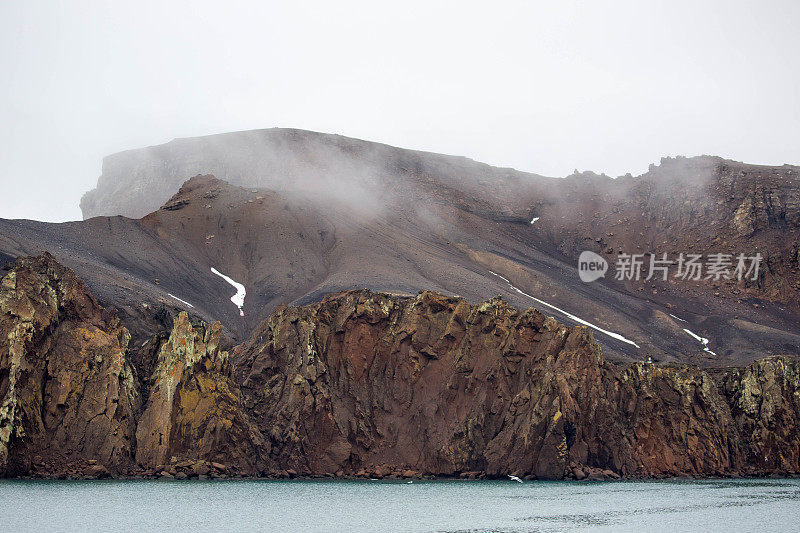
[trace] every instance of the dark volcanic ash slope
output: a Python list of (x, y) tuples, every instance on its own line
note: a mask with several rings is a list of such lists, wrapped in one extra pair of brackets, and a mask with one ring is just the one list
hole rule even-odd
[[(0, 252), (12, 256), (50, 251), (81, 275), (101, 301), (117, 309), (139, 345), (158, 329), (153, 316), (168, 317), (173, 306), (210, 320), (221, 319), (228, 333), (241, 341), (281, 303), (311, 303), (330, 292), (363, 287), (409, 293), (429, 289), (462, 296), (475, 303), (500, 293), (521, 309), (532, 305), (570, 324), (591, 324), (608, 358), (630, 360), (689, 360), (708, 367), (742, 363), (766, 354), (799, 353), (800, 341), (796, 302), (773, 291), (774, 283), (718, 287), (709, 282), (669, 284), (623, 284), (610, 280), (586, 284), (578, 280), (574, 255), (583, 247), (607, 253), (609, 233), (622, 236), (612, 244), (615, 251), (644, 249), (657, 241), (636, 240), (638, 227), (644, 236), (648, 217), (661, 216), (669, 227), (681, 227), (667, 236), (684, 246), (708, 235), (707, 221), (719, 218), (718, 232), (733, 223), (723, 214), (737, 210), (745, 190), (703, 201), (710, 175), (729, 176), (734, 167), (714, 158), (699, 158), (637, 178), (596, 178), (587, 185), (580, 178), (553, 179), (492, 167), (461, 158), (411, 151), (340, 137), (293, 130), (266, 130), (175, 141), (164, 145), (108, 157), (98, 187), (84, 202), (85, 213), (118, 212), (141, 215), (163, 202), (163, 207), (138, 220), (121, 217), (95, 217), (81, 222), (58, 224), (0, 220)], [(785, 196), (786, 225), (771, 224), (769, 216), (754, 215), (754, 234), (745, 241), (783, 253), (784, 236), (793, 235), (792, 167), (778, 167), (767, 181), (757, 172), (735, 182), (770, 192), (771, 206)], [(245, 286), (244, 317), (229, 299), (237, 290), (211, 271), (212, 267)], [(242, 187), (206, 176), (194, 178), (177, 190), (184, 176), (211, 169)], [(621, 230), (609, 213), (624, 212), (628, 231)], [(790, 246), (786, 272), (770, 277), (791, 284)], [(677, 194), (695, 181), (701, 183), (685, 198)], [(709, 351), (687, 331), (709, 339)], [(750, 199), (756, 214), (763, 204)], [(707, 218), (693, 215), (693, 206)]]
[[(198, 176), (188, 181), (161, 209), (139, 220), (116, 217), (98, 217), (82, 222), (59, 224), (1, 221), (0, 243), (9, 255), (32, 254), (46, 248), (82, 275), (101, 300), (116, 308), (134, 333), (136, 347), (151, 337), (159, 327), (150, 320), (156, 308), (169, 317), (171, 308), (182, 308), (207, 320), (222, 320), (233, 338), (243, 339), (281, 303), (317, 302), (324, 294), (356, 287), (414, 293), (423, 287), (458, 295), (476, 302), (501, 293), (519, 307), (538, 307), (568, 322), (593, 324), (607, 356), (618, 359), (693, 360), (705, 365), (720, 366), (766, 354), (795, 353), (798, 342), (796, 327), (765, 309), (746, 309), (737, 323), (724, 314), (697, 319), (698, 328), (668, 315), (677, 308), (702, 309), (689, 301), (684, 308), (678, 295), (672, 309), (610, 285), (580, 283), (572, 265), (564, 261), (547, 241), (536, 238), (529, 225), (497, 220), (464, 206), (422, 200), (396, 204), (379, 212), (354, 211), (351, 206), (331, 201), (325, 194), (300, 196), (260, 189), (236, 187), (210, 176)], [(212, 272), (213, 268), (247, 287), (242, 316), (230, 299), (236, 289)], [(687, 326), (712, 339), (716, 357), (702, 351), (702, 345), (684, 331)], [(733, 335), (729, 332), (746, 328), (746, 334)]]
[(97, 188), (86, 194), (81, 204), (85, 218), (101, 215), (143, 216), (161, 206), (190, 175), (212, 174), (237, 186), (267, 188), (289, 196), (317, 194), (360, 213), (382, 213), (413, 204), (423, 212), (429, 203), (436, 207), (453, 206), (495, 222), (522, 223), (538, 218), (532, 230), (571, 259), (584, 249), (595, 249), (612, 257), (617, 253), (748, 253), (762, 253), (766, 259), (760, 279), (747, 286), (726, 281), (715, 287), (656, 287), (688, 296), (697, 293), (696, 303), (703, 305), (712, 291), (734, 300), (757, 296), (797, 308), (800, 291), (800, 168), (791, 165), (775, 166), (750, 165), (711, 156), (665, 158), (641, 177), (625, 176), (615, 179), (587, 172), (557, 179), (485, 165), (465, 158), (409, 150), (343, 137), (299, 130), (275, 128), (176, 140), (166, 144), (107, 156)]

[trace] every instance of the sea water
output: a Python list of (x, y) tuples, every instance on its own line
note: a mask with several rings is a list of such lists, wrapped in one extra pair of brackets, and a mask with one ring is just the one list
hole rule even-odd
[(800, 531), (800, 480), (769, 480), (648, 481), (644, 482), (591, 482), (439, 481), (304, 480), (290, 481), (190, 481), (44, 481), (0, 480), (0, 531), (344, 531), (519, 532), (544, 531)]

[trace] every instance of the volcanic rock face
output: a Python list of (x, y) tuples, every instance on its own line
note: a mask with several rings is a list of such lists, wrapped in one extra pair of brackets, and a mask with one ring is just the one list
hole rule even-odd
[[(271, 443), (270, 459), (277, 465), (306, 474), (398, 473), (406, 471), (447, 475), (478, 471), (494, 476), (510, 473), (558, 480), (576, 469), (607, 469), (625, 476), (736, 473), (755, 453), (745, 448), (738, 426), (719, 387), (709, 375), (693, 367), (661, 367), (645, 362), (619, 368), (604, 361), (590, 332), (582, 327), (568, 328), (532, 309), (521, 313), (498, 299), (474, 307), (462, 300), (427, 292), (411, 299), (360, 291), (331, 296), (315, 306), (280, 309), (238, 353), (243, 391), (258, 425)], [(796, 457), (777, 465), (759, 465), (758, 472), (798, 470)], [(779, 440), (770, 451), (794, 457), (793, 441)], [(781, 418), (780, 434), (797, 430), (796, 420)], [(769, 416), (753, 413), (773, 440)], [(730, 391), (741, 391), (743, 381), (732, 374), (728, 380)], [(796, 410), (798, 400), (790, 396), (785, 401)]]
[[(797, 305), (800, 280), (798, 273), (798, 249), (800, 245), (800, 168), (791, 165), (773, 166), (750, 165), (715, 157), (663, 158), (658, 166), (652, 165), (648, 173), (635, 177), (627, 176), (613, 179), (588, 172), (570, 176), (555, 184), (551, 192), (533, 201), (533, 213), (542, 219), (537, 224), (539, 232), (569, 256), (576, 257), (582, 250), (589, 249), (606, 254), (612, 262), (617, 253), (667, 255), (674, 260), (679, 253), (705, 254), (717, 253), (754, 255), (759, 252), (765, 259), (757, 279), (745, 283), (724, 279), (714, 285), (715, 297), (736, 300), (748, 296), (759, 296), (792, 305)], [(663, 292), (687, 291), (686, 283), (650, 283)], [(702, 289), (702, 283), (695, 283), (691, 290)]]
[[(648, 363), (634, 363), (623, 371), (621, 377), (621, 394), (617, 406), (619, 414), (623, 415), (619, 436), (623, 443), (629, 443), (631, 450), (622, 473), (642, 475), (676, 475), (680, 474), (707, 475), (719, 475), (739, 469), (742, 459), (737, 436), (728, 406), (711, 376), (693, 367), (661, 367)], [(626, 450), (626, 444), (622, 444), (618, 449)]]
[[(282, 307), (233, 353), (238, 371), (220, 346), (221, 324), (192, 323), (185, 312), (176, 317), (171, 331), (154, 339), (153, 361), (129, 361), (128, 333), (114, 316), (102, 309), (72, 272), (45, 256), (20, 260), (0, 284), (0, 475), (85, 476), (156, 474), (166, 477), (206, 474), (277, 475), (516, 475), (550, 479), (593, 477), (797, 473), (800, 411), (800, 363), (794, 358), (772, 357), (720, 373), (716, 379), (696, 367), (638, 362), (622, 366), (607, 362), (585, 326), (567, 327), (535, 310), (518, 311), (499, 297), (478, 305), (425, 290), (413, 298), (363, 290), (338, 293), (305, 307)], [(136, 378), (144, 368), (153, 369), (149, 380)]]
[(155, 370), (151, 379), (152, 385), (148, 402), (139, 420), (136, 435), (136, 463), (147, 469), (157, 469), (158, 465), (167, 465), (174, 457), (180, 460), (213, 460), (251, 474), (255, 472), (262, 439), (260, 434), (243, 411), (239, 391), (232, 378), (232, 367), (226, 352), (219, 349), (221, 326), (218, 322), (209, 328), (204, 324), (192, 325), (186, 313), (180, 313), (176, 320), (170, 337), (160, 348)]
[(0, 473), (23, 473), (30, 470), (32, 458), (38, 455), (40, 462), (64, 466), (94, 458), (113, 471), (126, 466), (134, 445), (135, 415), (139, 405), (134, 372), (126, 356), (129, 334), (116, 318), (102, 309), (73, 273), (47, 256), (20, 260), (17, 267), (3, 278), (0, 287)]
[(241, 407), (241, 401), (227, 353), (219, 349), (221, 325), (192, 325), (184, 312), (177, 317), (169, 338), (155, 338), (157, 361), (142, 366), (156, 368), (147, 384), (151, 392), (142, 413), (141, 396), (147, 388), (140, 385), (135, 367), (128, 358), (130, 335), (114, 315), (101, 308), (75, 275), (46, 254), (41, 257), (21, 259), (0, 284), (0, 475), (89, 475), (126, 474), (135, 470), (134, 454), (140, 468), (151, 471), (172, 461), (173, 456), (185, 462), (217, 461), (233, 472), (256, 473), (260, 436)]
[(725, 378), (724, 388), (747, 458), (746, 472), (775, 471), (796, 471), (800, 462), (800, 434), (797, 430), (800, 426), (800, 364), (798, 360), (775, 357), (759, 360), (744, 368), (732, 370)]

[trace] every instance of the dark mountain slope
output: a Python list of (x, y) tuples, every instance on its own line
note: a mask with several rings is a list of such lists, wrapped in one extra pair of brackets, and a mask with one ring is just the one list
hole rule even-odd
[[(776, 167), (744, 164), (715, 157), (679, 158), (664, 159), (642, 176), (612, 179), (590, 173), (576, 174), (561, 180), (551, 193), (533, 201), (533, 216), (540, 217), (533, 229), (538, 235), (554, 244), (569, 257), (577, 257), (581, 250), (590, 249), (606, 254), (611, 261), (620, 253), (654, 253), (660, 258), (664, 252), (674, 259), (679, 253), (708, 255), (714, 253), (755, 255), (760, 252), (764, 260), (757, 279), (745, 284), (723, 279), (711, 288), (723, 305), (751, 297), (765, 298), (797, 309), (800, 293), (800, 168), (787, 165)], [(678, 291), (685, 296), (696, 294), (698, 303), (707, 299), (708, 283), (688, 283), (671, 279), (671, 283), (657, 287), (670, 293)]]
[[(232, 338), (243, 339), (281, 303), (313, 303), (329, 292), (363, 287), (407, 293), (428, 289), (462, 296), (475, 303), (501, 293), (518, 307), (535, 306), (569, 323), (591, 324), (609, 358), (693, 361), (705, 367), (747, 362), (761, 355), (799, 352), (798, 263), (800, 211), (797, 167), (762, 167), (708, 157), (667, 159), (640, 177), (611, 178), (587, 173), (556, 179), (490, 166), (463, 158), (408, 150), (354, 139), (299, 130), (271, 129), (180, 140), (107, 157), (96, 189), (87, 194), (82, 204), (86, 216), (124, 214), (142, 219), (104, 216), (66, 224), (46, 224), (28, 221), (0, 221), (0, 252), (11, 257), (48, 250), (81, 275), (101, 301), (116, 308), (140, 345), (168, 320), (173, 306), (210, 320), (219, 318)], [(577, 275), (576, 260), (581, 250), (595, 250), (614, 264), (618, 253), (662, 254), (695, 253), (763, 254), (764, 262), (758, 279), (745, 282), (722, 280), (615, 281), (612, 270), (605, 280), (582, 284)], [(241, 310), (232, 302), (238, 290), (212, 269), (244, 286), (246, 296)]]
[[(398, 202), (378, 212), (356, 210), (350, 205), (331, 200), (324, 191), (303, 195), (234, 186), (209, 176), (197, 176), (186, 183), (161, 209), (137, 221), (121, 217), (97, 217), (83, 222), (48, 224), (26, 221), (0, 221), (0, 249), (12, 257), (48, 250), (81, 275), (102, 302), (117, 309), (134, 334), (135, 345), (145, 342), (161, 325), (157, 317), (170, 316), (170, 308), (180, 308), (208, 320), (221, 319), (233, 341), (243, 339), (280, 304), (317, 302), (327, 293), (360, 287), (411, 294), (424, 288), (462, 296), (476, 303), (499, 293), (521, 308), (535, 306), (569, 323), (592, 324), (605, 353), (614, 360), (686, 360), (709, 366), (722, 366), (768, 354), (797, 353), (800, 345), (797, 322), (769, 302), (758, 308), (742, 304), (740, 312), (671, 293), (668, 303), (613, 282), (581, 283), (571, 260), (549, 239), (538, 236), (534, 225), (473, 208), (475, 203), (451, 203), (444, 194), (441, 199)], [(247, 288), (242, 312), (230, 299), (237, 289), (211, 270), (215, 269)], [(709, 338), (713, 356), (683, 328)]]

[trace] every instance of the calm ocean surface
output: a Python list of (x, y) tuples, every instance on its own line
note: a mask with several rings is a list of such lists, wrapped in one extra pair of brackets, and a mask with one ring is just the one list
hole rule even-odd
[(0, 531), (176, 531), (485, 531), (504, 532), (593, 530), (598, 531), (800, 531), (800, 480), (751, 480), (582, 483), (568, 482), (454, 481), (309, 481), (0, 481)]

